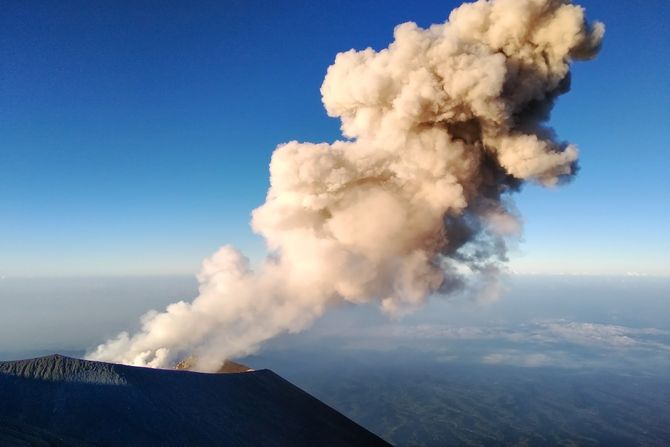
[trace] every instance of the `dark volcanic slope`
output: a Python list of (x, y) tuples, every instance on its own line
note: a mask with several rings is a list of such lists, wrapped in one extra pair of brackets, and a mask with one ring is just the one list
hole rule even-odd
[(208, 446), (389, 446), (384, 441), (269, 370), (264, 370), (234, 374), (205, 374), (183, 371), (159, 370), (80, 360), (56, 355), (30, 360), (0, 363), (0, 445), (115, 445)]

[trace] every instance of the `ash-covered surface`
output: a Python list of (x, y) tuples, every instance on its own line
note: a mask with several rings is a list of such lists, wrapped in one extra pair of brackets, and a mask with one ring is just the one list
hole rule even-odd
[(383, 440), (269, 370), (263, 370), (234, 374), (204, 374), (185, 371), (159, 370), (88, 361), (55, 355), (36, 359), (0, 363), (0, 445), (35, 445), (56, 446), (63, 445), (184, 446), (189, 445), (250, 446), (388, 446)]

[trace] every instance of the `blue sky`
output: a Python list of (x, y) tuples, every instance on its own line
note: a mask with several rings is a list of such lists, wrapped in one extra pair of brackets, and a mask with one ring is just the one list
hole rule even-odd
[[(443, 20), (458, 2), (448, 1), (365, 1), (314, 2), (292, 1), (279, 4), (258, 1), (202, 2), (44, 2), (4, 1), (0, 24), (0, 276), (53, 276), (191, 274), (197, 271), (201, 259), (225, 243), (234, 243), (254, 258), (262, 257), (263, 245), (248, 227), (249, 213), (265, 199), (269, 156), (276, 145), (289, 140), (330, 141), (339, 137), (338, 122), (327, 117), (320, 101), (319, 88), (326, 70), (338, 51), (388, 45), (394, 25), (411, 19), (424, 26)], [(560, 137), (580, 146), (582, 172), (572, 184), (554, 191), (528, 186), (515, 199), (525, 221), (525, 238), (512, 258), (512, 269), (528, 273), (670, 274), (670, 202), (666, 194), (670, 108), (670, 4), (665, 0), (640, 2), (584, 0), (590, 18), (606, 22), (606, 43), (598, 60), (575, 66), (572, 92), (560, 100), (551, 120)]]

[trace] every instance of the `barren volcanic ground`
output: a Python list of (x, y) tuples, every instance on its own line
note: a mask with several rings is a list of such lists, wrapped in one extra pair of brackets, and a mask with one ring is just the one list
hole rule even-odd
[(243, 446), (382, 446), (389, 445), (373, 434), (269, 370), (227, 374), (207, 374), (184, 371), (161, 370), (87, 361), (55, 355), (31, 360), (0, 362), (0, 446), (22, 445), (74, 446), (103, 445), (143, 446), (147, 445), (178, 446), (192, 445)]

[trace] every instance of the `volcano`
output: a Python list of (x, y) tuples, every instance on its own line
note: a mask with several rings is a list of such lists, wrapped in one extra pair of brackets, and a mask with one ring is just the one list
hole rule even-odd
[(89, 446), (97, 445), (124, 446), (293, 446), (390, 446), (385, 441), (271, 371), (263, 370), (223, 374), (210, 374), (185, 371), (154, 369), (83, 360), (56, 355), (28, 360), (0, 362), (0, 445)]

